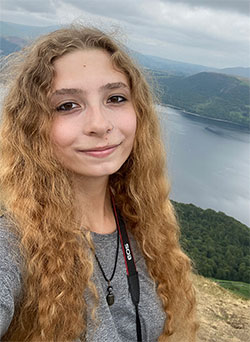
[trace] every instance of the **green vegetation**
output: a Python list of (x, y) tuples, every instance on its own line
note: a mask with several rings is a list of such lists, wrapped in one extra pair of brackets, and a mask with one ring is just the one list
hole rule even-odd
[(176, 211), (181, 228), (181, 243), (183, 248), (193, 261), (198, 273), (206, 277), (212, 278), (250, 283), (250, 229), (245, 225), (233, 218), (228, 216), (221, 212), (217, 212), (210, 209), (204, 210), (191, 204), (185, 204), (172, 201)]
[(242, 297), (244, 299), (250, 299), (250, 284), (245, 283), (241, 282), (231, 281), (224, 280), (212, 279), (214, 281), (224, 288), (231, 291), (232, 292), (238, 296)]
[(160, 98), (162, 103), (172, 105), (186, 110), (187, 111), (198, 114), (202, 116), (229, 121), (247, 128), (250, 129), (250, 85), (249, 80), (217, 73), (209, 72), (202, 72), (188, 77), (172, 76), (159, 72), (155, 72), (154, 76), (159, 85), (160, 91)]

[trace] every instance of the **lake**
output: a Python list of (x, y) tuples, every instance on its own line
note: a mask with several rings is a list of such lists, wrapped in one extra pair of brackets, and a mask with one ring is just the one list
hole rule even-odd
[(160, 118), (164, 142), (166, 147), (170, 181), (172, 185), (170, 198), (179, 202), (192, 203), (204, 209), (209, 208), (226, 213), (227, 215), (232, 216), (250, 227), (250, 134), (236, 129), (228, 128), (228, 125), (224, 123), (215, 123), (214, 121), (191, 116), (173, 108), (158, 106), (158, 110)]

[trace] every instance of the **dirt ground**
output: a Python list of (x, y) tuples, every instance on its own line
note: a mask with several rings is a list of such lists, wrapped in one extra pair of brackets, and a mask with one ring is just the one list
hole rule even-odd
[(250, 300), (243, 300), (230, 292), (222, 288), (215, 283), (205, 278), (199, 276), (195, 278), (195, 286), (197, 291), (198, 305), (198, 318), (200, 322), (200, 327), (198, 335), (198, 342), (250, 342)]

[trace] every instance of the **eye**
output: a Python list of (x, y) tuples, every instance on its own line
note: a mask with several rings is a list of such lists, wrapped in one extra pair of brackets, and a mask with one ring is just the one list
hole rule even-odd
[(115, 95), (110, 97), (109, 97), (107, 101), (109, 103), (113, 103), (115, 104), (120, 103), (128, 100), (123, 96), (119, 95)]
[(63, 111), (70, 111), (74, 109), (79, 107), (79, 105), (73, 102), (67, 102), (60, 105), (61, 106), (56, 107), (56, 109), (58, 112)]

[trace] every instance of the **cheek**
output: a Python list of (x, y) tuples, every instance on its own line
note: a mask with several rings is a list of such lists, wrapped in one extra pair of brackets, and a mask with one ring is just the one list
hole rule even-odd
[(65, 123), (61, 122), (59, 121), (61, 120), (54, 119), (56, 120), (52, 123), (51, 132), (51, 140), (53, 144), (59, 147), (65, 147), (73, 142), (73, 138), (74, 130), (70, 125), (65, 125)]
[(136, 114), (133, 112), (131, 112), (130, 115), (125, 115), (121, 123), (121, 128), (126, 137), (131, 139), (132, 140), (133, 140), (135, 135), (137, 124)]

